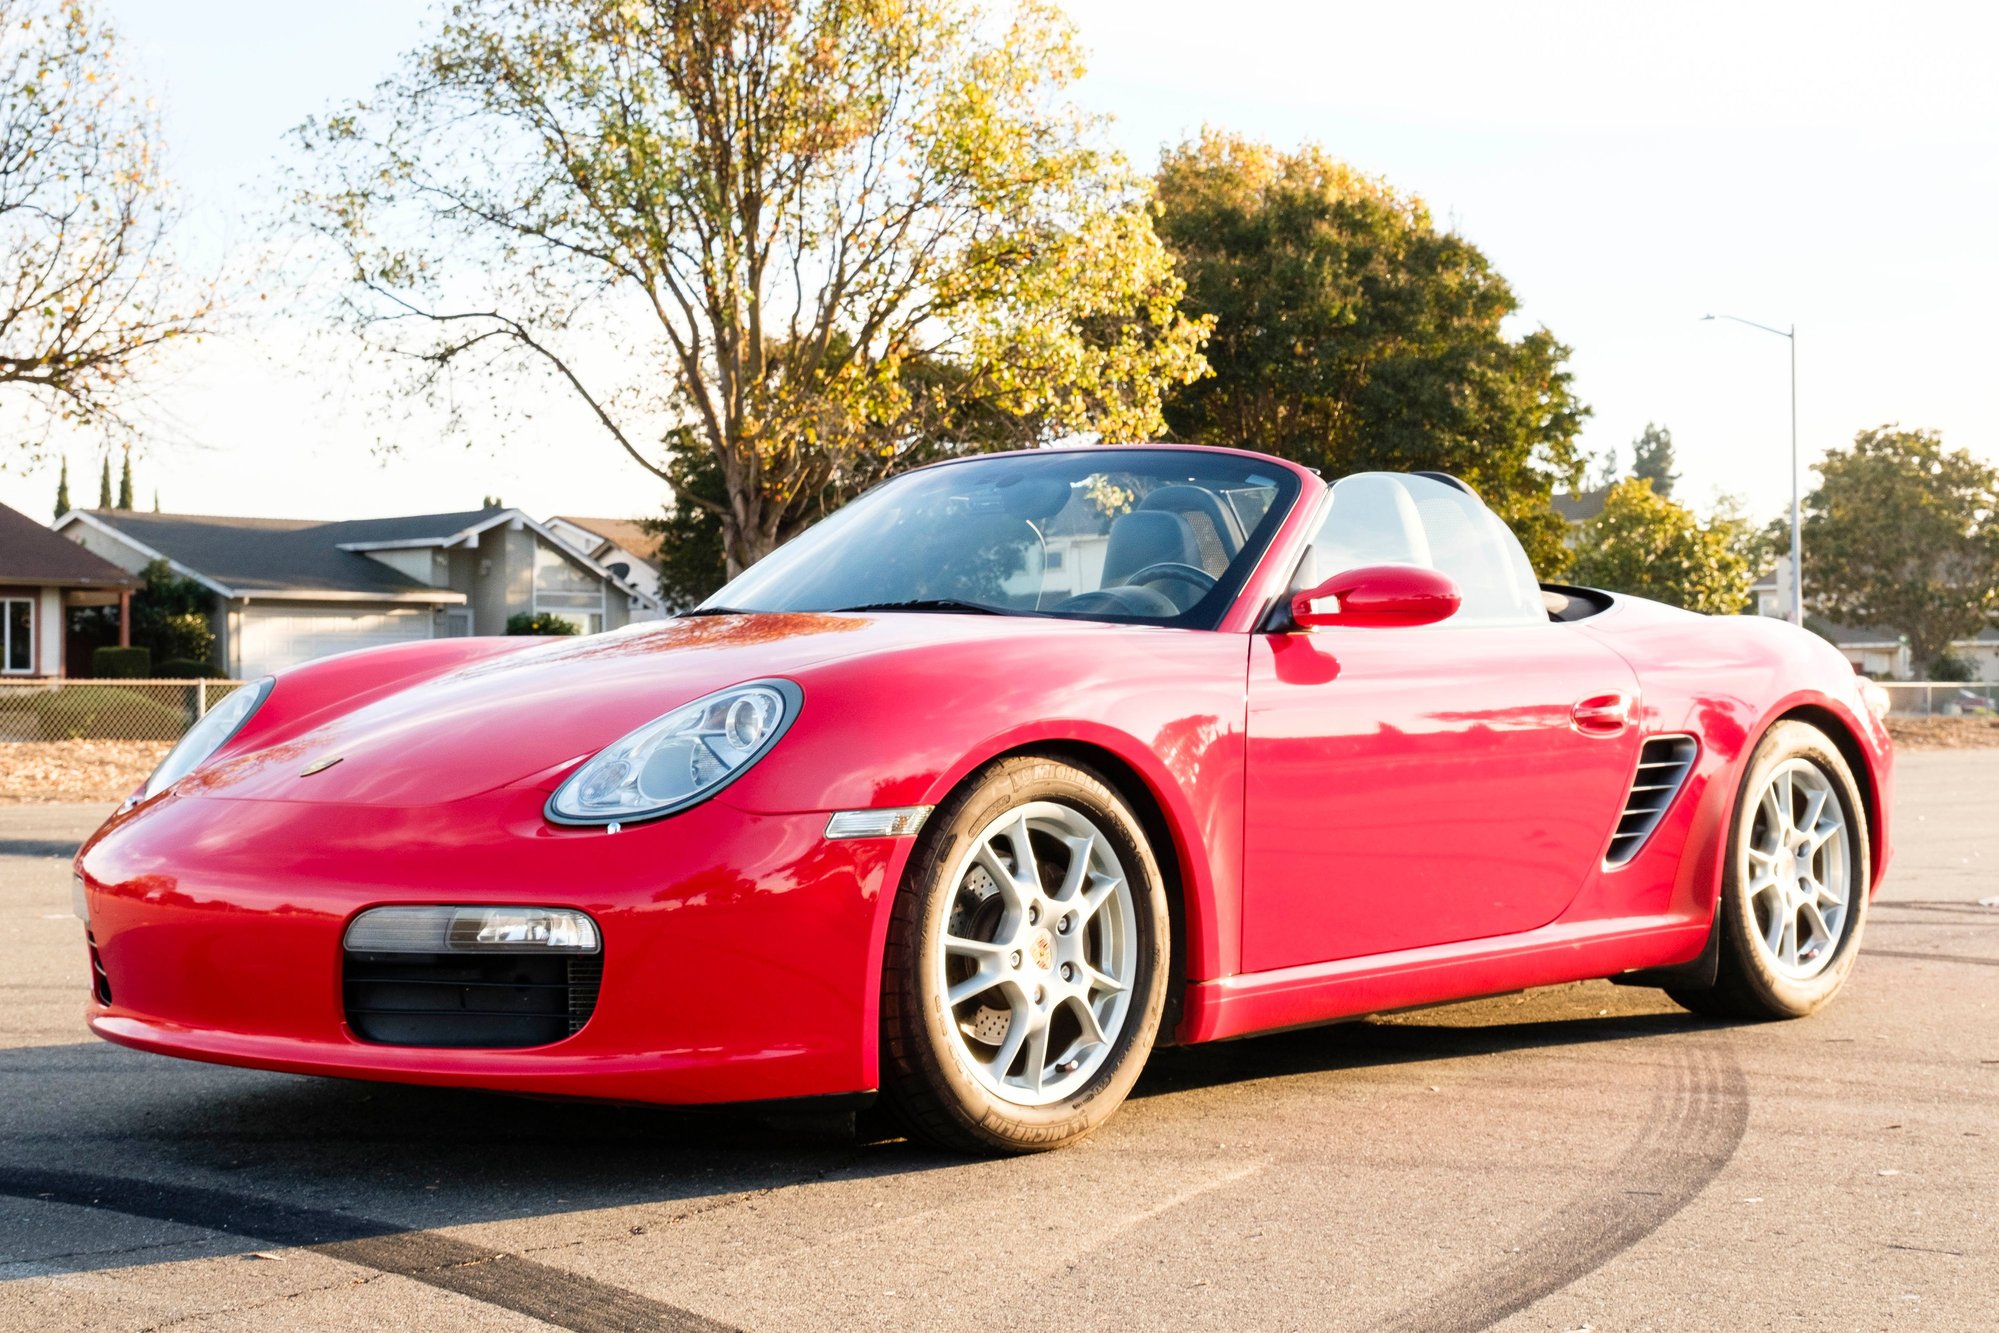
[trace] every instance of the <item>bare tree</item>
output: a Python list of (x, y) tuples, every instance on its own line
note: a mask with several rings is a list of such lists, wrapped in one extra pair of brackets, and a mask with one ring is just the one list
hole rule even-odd
[(121, 83), (113, 33), (83, 1), (0, 0), (0, 391), (22, 415), (43, 422), (119, 424), (132, 375), (168, 341), (194, 332), (211, 309), (211, 293), (177, 282), (165, 242), (172, 216), (158, 165), (158, 125), (144, 102)]

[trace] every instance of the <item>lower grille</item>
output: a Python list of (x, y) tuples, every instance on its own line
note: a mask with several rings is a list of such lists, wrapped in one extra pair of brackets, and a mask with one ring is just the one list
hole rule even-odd
[(360, 1040), (390, 1045), (494, 1049), (532, 1047), (560, 1041), (579, 1032), (594, 1012), (602, 973), (601, 956), (508, 952), (428, 954), (344, 952), (343, 993), (347, 1023)]

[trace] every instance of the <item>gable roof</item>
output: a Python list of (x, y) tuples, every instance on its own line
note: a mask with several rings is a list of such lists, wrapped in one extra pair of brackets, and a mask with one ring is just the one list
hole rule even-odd
[(566, 523), (591, 534), (651, 564), (657, 564), (660, 534), (649, 532), (640, 520), (556, 515), (549, 521)]
[(58, 521), (57, 529), (81, 522), (113, 534), (148, 558), (165, 558), (176, 570), (227, 597), (278, 597), (291, 599), (392, 600), (453, 604), (466, 602), (464, 593), (418, 581), (366, 553), (376, 551), (477, 547), (480, 533), (505, 525), (517, 525), (535, 533), (565, 558), (630, 595), (644, 598), (587, 554), (577, 551), (523, 512), (503, 507), (435, 514), (332, 521), (251, 518), (75, 509)]
[(477, 511), (396, 518), (330, 521), (273, 519), (78, 509), (63, 517), (58, 527), (81, 521), (123, 538), (146, 556), (161, 558), (224, 596), (270, 596), (331, 595), (339, 598), (463, 602), (463, 594), (425, 584), (359, 552), (343, 548), (345, 543), (433, 544), (504, 511)]
[(139, 579), (16, 510), (0, 504), (0, 582), (57, 586), (126, 588), (136, 586)]

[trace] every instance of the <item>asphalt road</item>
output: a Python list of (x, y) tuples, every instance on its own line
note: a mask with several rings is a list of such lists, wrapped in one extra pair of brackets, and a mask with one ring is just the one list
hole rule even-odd
[(859, 1142), (826, 1126), (559, 1104), (228, 1070), (128, 1052), (89, 1039), (79, 1021), (85, 964), (64, 861), (96, 812), (58, 807), (0, 809), (0, 1328), (721, 1328), (1971, 1329), (1999, 1328), (1999, 911), (1975, 903), (1999, 891), (1999, 751), (1905, 754), (1901, 766), (1899, 854), (1845, 995), (1816, 1019), (1733, 1028), (1694, 1021), (1655, 994), (1592, 983), (1321, 1030), (1160, 1054), (1136, 1096), (1105, 1131), (1076, 1149), (1017, 1161), (963, 1161), (896, 1142)]

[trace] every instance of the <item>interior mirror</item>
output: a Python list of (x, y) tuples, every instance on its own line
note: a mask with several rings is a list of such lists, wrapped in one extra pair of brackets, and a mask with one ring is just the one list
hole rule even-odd
[(1396, 564), (1360, 567), (1337, 574), (1315, 587), (1295, 594), (1290, 603), (1293, 622), (1300, 628), (1346, 626), (1367, 627), (1428, 625), (1444, 620), (1459, 610), (1461, 599), (1458, 587), (1448, 576), (1426, 567)]

